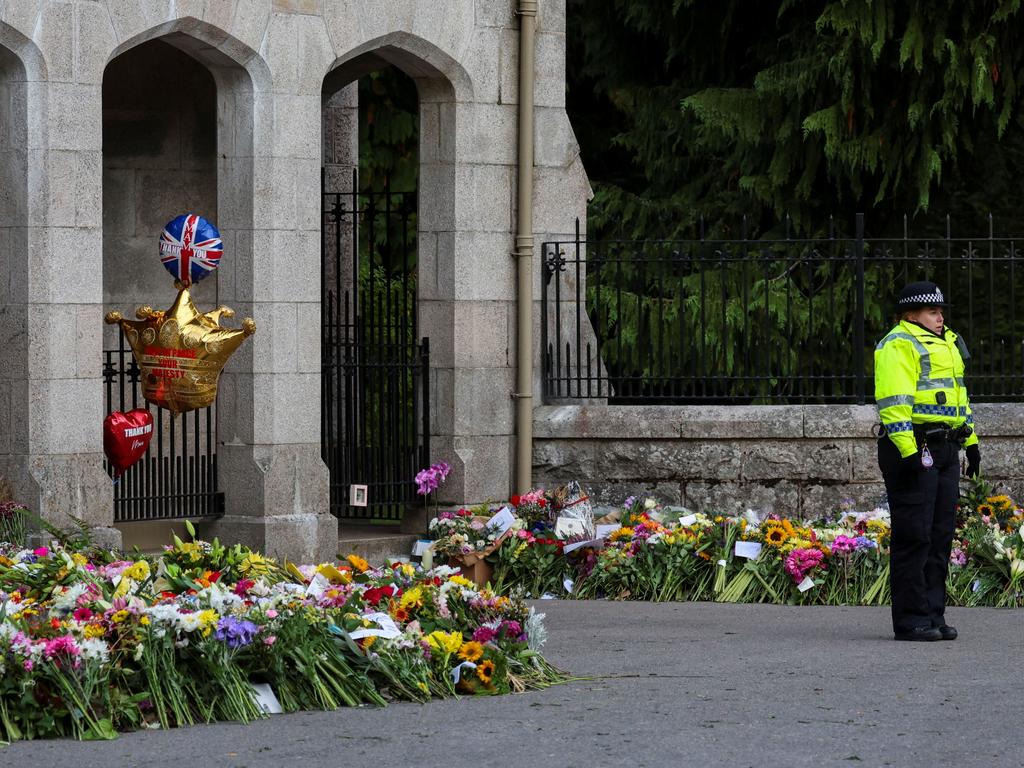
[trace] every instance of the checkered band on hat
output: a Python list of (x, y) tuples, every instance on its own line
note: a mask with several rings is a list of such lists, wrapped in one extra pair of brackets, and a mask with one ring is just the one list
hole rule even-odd
[(899, 301), (899, 305), (936, 305), (943, 304), (945, 300), (941, 291), (937, 287), (934, 293), (920, 294), (905, 297), (901, 297)]

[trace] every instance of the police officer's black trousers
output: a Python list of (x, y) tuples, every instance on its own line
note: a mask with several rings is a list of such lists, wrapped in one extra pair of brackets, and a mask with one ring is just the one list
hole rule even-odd
[(959, 448), (956, 443), (943, 441), (928, 444), (935, 464), (929, 469), (916, 462), (909, 468), (901, 461), (899, 451), (888, 437), (881, 437), (878, 447), (878, 457), (886, 488), (892, 521), (890, 576), (894, 632), (908, 631), (916, 627), (937, 627), (944, 624), (945, 586), (955, 522), (955, 509), (959, 494)]

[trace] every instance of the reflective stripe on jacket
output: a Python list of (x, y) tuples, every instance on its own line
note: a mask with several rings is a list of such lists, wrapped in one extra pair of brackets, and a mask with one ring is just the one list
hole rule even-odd
[[(965, 423), (974, 425), (967, 390), (964, 384), (964, 359), (960, 349), (966, 349), (955, 333), (947, 328), (941, 337), (910, 321), (902, 321), (877, 344), (874, 355), (875, 395), (881, 421), (888, 435), (904, 458), (918, 451), (913, 425), (940, 424), (955, 427)], [(972, 434), (964, 444), (971, 445), (978, 442), (977, 434)]]

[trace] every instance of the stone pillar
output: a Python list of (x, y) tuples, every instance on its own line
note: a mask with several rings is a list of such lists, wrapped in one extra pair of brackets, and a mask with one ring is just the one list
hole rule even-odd
[[(219, 478), (226, 502), (226, 514), (208, 529), (223, 540), (244, 542), (273, 556), (302, 561), (333, 559), (337, 546), (337, 521), (329, 510), (328, 471), (320, 456), (320, 195), (321, 105), (320, 82), (298, 75), (310, 71), (326, 71), (331, 55), (326, 34), (313, 17), (273, 13), (264, 45), (281, 58), (273, 79), (254, 78), (239, 67), (215, 71), (222, 108), (231, 119), (217, 122), (222, 133), (231, 132), (231, 154), (221, 162), (238, 183), (220, 186), (219, 208), (225, 229), (234, 232), (235, 250), (224, 257), (234, 260), (233, 295), (221, 297), (240, 314), (254, 317), (258, 330), (235, 355), (222, 379), (219, 419)], [(297, 35), (304, 42), (297, 52), (294, 43)], [(228, 146), (225, 135), (217, 146)]]
[[(325, 191), (344, 194), (353, 190), (353, 179), (359, 165), (359, 130), (358, 81), (326, 96), (323, 102), (323, 168)], [(324, 291), (332, 290), (339, 298), (339, 306), (343, 303), (345, 293), (352, 290), (355, 245), (350, 215), (345, 216), (337, 230), (338, 238), (334, 237), (336, 224), (327, 225), (323, 233), (324, 263), (323, 269)], [(343, 194), (341, 201), (348, 212), (352, 205), (352, 198)]]
[(111, 482), (102, 469), (101, 426), (103, 415), (101, 364), (102, 312), (102, 271), (96, 267), (100, 260), (101, 184), (101, 84), (79, 76), (61, 54), (61, 32), (68, 19), (56, 9), (40, 17), (36, 30), (50, 65), (48, 81), (41, 80), (41, 67), (29, 68), (6, 53), (2, 57), (5, 90), (14, 108), (2, 118), (7, 124), (2, 155), (5, 224), (0, 237), (5, 275), (0, 323), (3, 352), (0, 401), (7, 408), (0, 426), (0, 472), (10, 480), (17, 498), (46, 520), (62, 527), (74, 526), (73, 517), (86, 523), (98, 545), (119, 546), (121, 536), (114, 528)]
[(515, 107), (458, 102), (451, 85), (437, 78), (418, 80), (421, 104), (421, 158), (419, 216), (419, 311), (421, 335), (431, 338), (431, 460), (446, 460), (453, 470), (440, 492), (443, 503), (470, 504), (506, 498), (511, 489), (514, 368), (514, 284), (511, 206), (514, 172)]

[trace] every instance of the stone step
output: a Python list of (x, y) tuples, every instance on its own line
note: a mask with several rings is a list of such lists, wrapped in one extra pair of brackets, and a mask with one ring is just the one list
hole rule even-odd
[(414, 544), (419, 537), (415, 534), (402, 533), (398, 528), (392, 529), (370, 526), (358, 528), (343, 526), (339, 529), (338, 551), (340, 558), (352, 554), (356, 554), (365, 559), (373, 566), (379, 566), (385, 562), (387, 558), (409, 558)]

